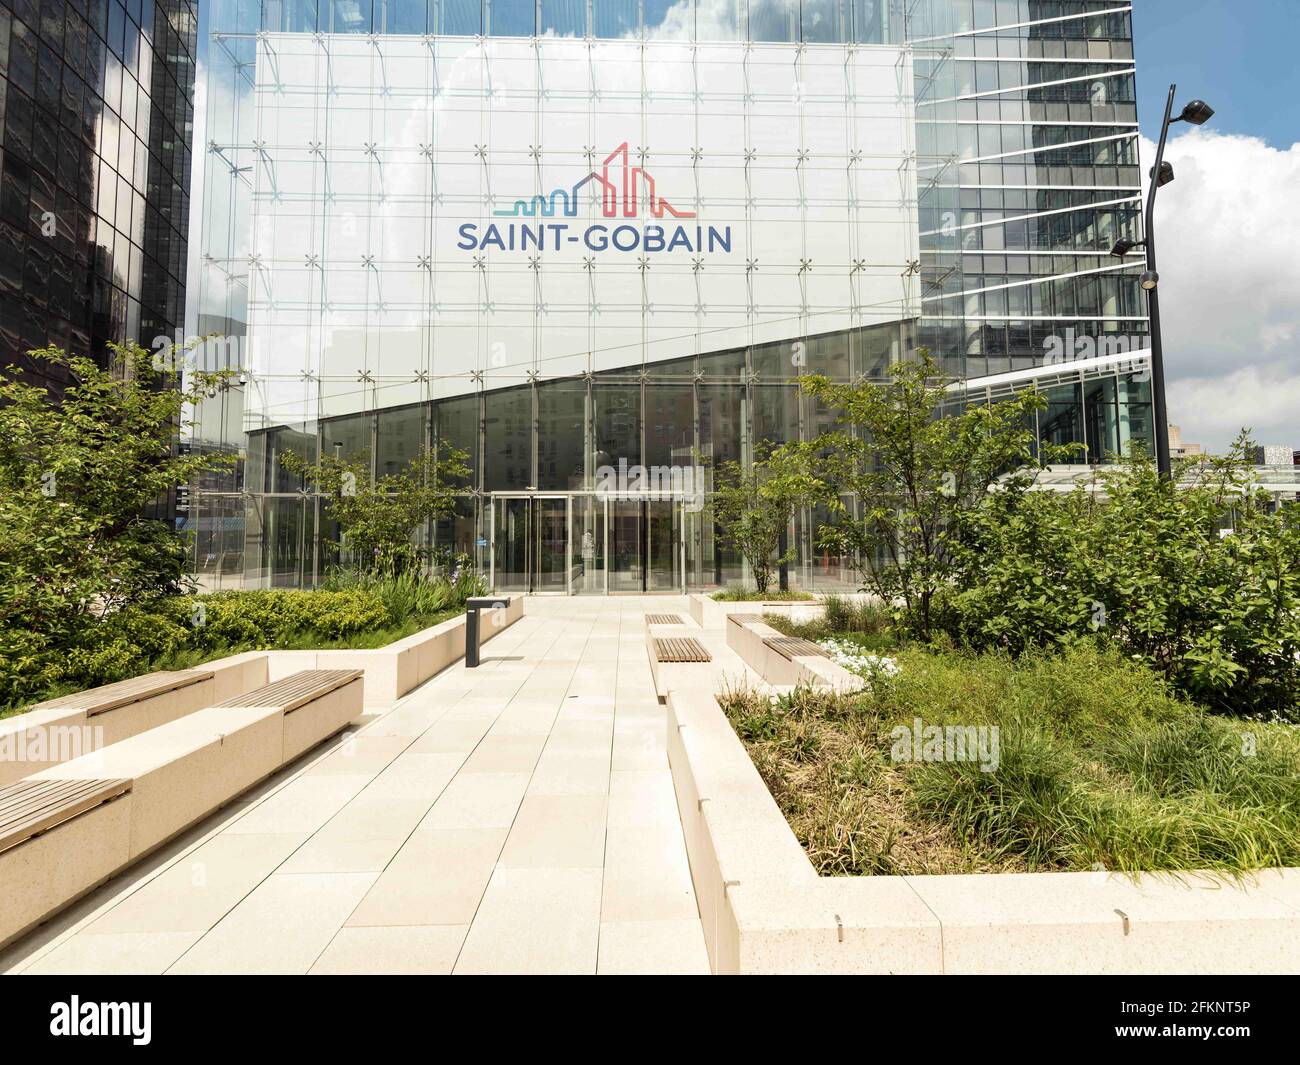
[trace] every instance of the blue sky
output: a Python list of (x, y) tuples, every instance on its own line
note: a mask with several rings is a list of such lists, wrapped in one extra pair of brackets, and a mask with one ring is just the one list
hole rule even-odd
[(1190, 99), (1202, 97), (1217, 110), (1211, 126), (1218, 132), (1262, 137), (1274, 147), (1287, 148), (1300, 140), (1300, 0), (1133, 0), (1133, 20), (1138, 73), (1139, 111), (1143, 134), (1156, 139), (1170, 83), (1179, 84), (1176, 112)]
[[(1208, 100), (1217, 113), (1203, 130), (1175, 125), (1169, 155), (1178, 179), (1161, 193), (1157, 208), (1163, 317), (1170, 420), (1182, 427), (1184, 439), (1222, 451), (1241, 427), (1249, 427), (1256, 442), (1300, 448), (1300, 257), (1300, 217), (1293, 207), (1300, 173), (1300, 0), (1133, 0), (1140, 119), (1145, 139), (1157, 138), (1170, 82), (1179, 84), (1175, 110), (1196, 96)], [(1142, 152), (1143, 165), (1149, 167), (1155, 148), (1147, 143)]]

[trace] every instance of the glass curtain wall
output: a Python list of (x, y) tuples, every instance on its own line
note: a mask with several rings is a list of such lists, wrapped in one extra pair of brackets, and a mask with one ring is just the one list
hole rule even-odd
[[(273, 32), (387, 34), (524, 37), (541, 36), (610, 39), (682, 40), (835, 43), (885, 43), (898, 40), (902, 3), (877, 0), (677, 0), (261, 0), (265, 12), (261, 27)], [(256, 13), (247, 19), (257, 28)], [(258, 7), (256, 0), (246, 6)]]
[(108, 344), (132, 340), (151, 348), (159, 336), (170, 342), (183, 325), (198, 4), (185, 0), (45, 0), (6, 0), (0, 7), (0, 296), (0, 361), (57, 397), (71, 383), (66, 374), (26, 354), (50, 345), (106, 362)]
[[(234, 386), (200, 407), (192, 447), (233, 452), (239, 462), (196, 486), (195, 507), (202, 513), (194, 563), (202, 581), (217, 586), (317, 579), (333, 560), (330, 523), (274, 470), (274, 443), (287, 435), (326, 447), (326, 422), (357, 405), (379, 418), (371, 426), (371, 456), (381, 473), (411, 448), (417, 409), (430, 441), (445, 440), (470, 452), (478, 492), (516, 485), (569, 491), (590, 485), (603, 456), (677, 455), (700, 438), (720, 457), (741, 458), (740, 440), (753, 441), (748, 402), (736, 407), (734, 383), (725, 400), (715, 387), (700, 410), (693, 378), (661, 401), (642, 378), (571, 379), (553, 370), (525, 389), (502, 389), (511, 366), (457, 398), (441, 399), (446, 390), (426, 375), (397, 386), (374, 369), (387, 355), (368, 315), (338, 310), (328, 327), (318, 312), (334, 283), (378, 306), (404, 292), (417, 304), (433, 304), (433, 276), (352, 268), (345, 277), (310, 259), (287, 293), (271, 296), (253, 236), (254, 198), (276, 131), (258, 128), (258, 34), (588, 38), (600, 40), (805, 42), (816, 45), (901, 43), (905, 32), (901, 6), (881, 0), (727, 0), (706, 5), (690, 0), (213, 0), (206, 4), (206, 101), (200, 275), (191, 279), (188, 321), (194, 334), (221, 338), (202, 347), (197, 359), (205, 368), (242, 370), (251, 364), (250, 307), (271, 299), (305, 309), (287, 311), (274, 330), (257, 338), (282, 366), (303, 368), (276, 381), (250, 407), (247, 386)], [(472, 495), (461, 514), (427, 533), (431, 540), (455, 538), (481, 554), (486, 504)], [(697, 568), (734, 576), (737, 562), (714, 550), (712, 529), (705, 522)], [(603, 515), (582, 511), (586, 535), (575, 537), (576, 551), (603, 551)], [(353, 193), (344, 174), (316, 168), (316, 200)], [(283, 216), (299, 212), (305, 228), (331, 224), (320, 212), (285, 202), (276, 209)], [(429, 358), (432, 339), (411, 340), (415, 358)], [(707, 352), (707, 339), (687, 345)], [(393, 422), (389, 410), (409, 412)], [(603, 365), (625, 361), (611, 354)]]
[[(425, 533), (429, 547), (465, 552), (487, 570), (493, 491), (573, 492), (569, 544), (574, 591), (601, 592), (607, 557), (623, 539), (593, 493), (602, 465), (679, 462), (690, 453), (706, 466), (751, 461), (758, 440), (810, 439), (834, 417), (811, 406), (790, 382), (802, 373), (825, 372), (840, 380), (886, 379), (890, 363), (928, 346), (954, 377), (975, 378), (1042, 364), (1047, 340), (1064, 334), (1145, 339), (1146, 323), (1135, 282), (1142, 263), (1116, 264), (1103, 256), (1114, 236), (1136, 236), (1137, 164), (1131, 33), (1127, 11), (1105, 0), (734, 0), (709, 5), (661, 0), (538, 0), (522, 3), (421, 0), (213, 0), (208, 9), (206, 172), (202, 210), (203, 263), (191, 303), (199, 333), (223, 337), (201, 355), (209, 368), (244, 368), (249, 307), (270, 299), (252, 244), (253, 195), (265, 148), (254, 99), (258, 33), (532, 36), (614, 39), (908, 44), (898, 70), (912, 80), (917, 106), (914, 153), (919, 231), (916, 258), (900, 267), (898, 306), (923, 308), (920, 320), (822, 334), (806, 319), (801, 339), (712, 350), (702, 307), (699, 334), (681, 341), (670, 363), (661, 344), (646, 358), (614, 356), (623, 347), (650, 352), (651, 310), (606, 344), (587, 323), (586, 370), (514, 365), (512, 338), (499, 355), (487, 340), (494, 325), (485, 312), (454, 326), (491, 356), (471, 382), (449, 386), (422, 370), (400, 381), (383, 378), (384, 336), (375, 323), (403, 322), (394, 294), (441, 314), (435, 292), (479, 283), (466, 268), (452, 278), (420, 264), (386, 275), (360, 261), (336, 277), (309, 257), (293, 278), (292, 311), (258, 340), (294, 371), (266, 385), (250, 418), (242, 385), (201, 408), (194, 446), (235, 451), (241, 462), (198, 486), (205, 533), (195, 561), (202, 580), (214, 586), (315, 583), (334, 561), (320, 508), (277, 464), (286, 448), (311, 457), (364, 440), (379, 474), (413, 455), (422, 439), (467, 451), (474, 474), (457, 514)], [(1039, 432), (1080, 434), (1094, 459), (1152, 431), (1143, 382), (1114, 375), (1080, 384)], [(687, 512), (684, 530), (687, 585), (705, 588), (740, 580), (744, 566), (720, 541), (708, 513)], [(784, 579), (811, 588), (851, 588), (854, 578), (814, 547), (818, 515), (803, 514), (788, 532), (798, 556)], [(334, 311), (327, 336), (322, 310), (330, 284), (365, 295), (366, 311)], [(413, 328), (393, 356), (431, 366), (433, 337)], [(503, 335), (526, 338), (541, 326), (512, 307), (492, 311)], [(752, 312), (775, 275), (758, 270), (747, 281)], [(548, 290), (540, 274), (527, 282), (539, 306)], [(301, 219), (305, 227), (334, 224), (311, 209)], [(318, 202), (336, 194), (320, 168)]]
[[(685, 491), (676, 491), (673, 505), (621, 498), (600, 488), (602, 472), (629, 472), (640, 464), (670, 492), (667, 468), (689, 478), (701, 473), (706, 489), (718, 464), (751, 461), (756, 441), (809, 440), (835, 423), (833, 412), (816, 409), (797, 389), (800, 374), (822, 373), (845, 383), (866, 374), (882, 360), (897, 361), (915, 346), (914, 324), (898, 322), (836, 337), (812, 338), (807, 365), (788, 369), (764, 347), (712, 354), (666, 364), (661, 375), (640, 370), (610, 371), (320, 421), (307, 431), (278, 427), (249, 434), (249, 465), (260, 478), (253, 492), (245, 577), (251, 584), (313, 584), (337, 561), (337, 531), (279, 462), (281, 453), (369, 455), (378, 476), (409, 463), (427, 437), (477, 456), (460, 512), (429, 531), (428, 547), (438, 555), (466, 554), (486, 573), (495, 561), (499, 587), (524, 580), (532, 517), (525, 498), (495, 497), (497, 532), (517, 524), (506, 555), (491, 543), (493, 492), (570, 495), (568, 551), (574, 594), (603, 594), (609, 552), (609, 592), (674, 589), (721, 587), (747, 578), (742, 559), (720, 541), (708, 507), (696, 509)], [(788, 537), (799, 553), (785, 575), (789, 586), (828, 590), (852, 587), (853, 575), (815, 546), (816, 525), (826, 516), (805, 513), (792, 523)], [(531, 544), (535, 565), (544, 546), (553, 554), (560, 540), (554, 529), (558, 509), (543, 514), (550, 530), (543, 545)], [(553, 587), (562, 583), (557, 563), (547, 565)], [(628, 495), (645, 487), (621, 481)]]
[[(1139, 238), (1141, 191), (1130, 8), (1107, 0), (951, 0), (935, 7), (947, 23), (931, 27), (925, 46), (944, 50), (938, 86), (921, 75), (932, 66), (918, 60), (918, 138), (935, 148), (933, 191), (921, 195), (923, 306), (920, 343), (937, 354), (952, 377), (981, 378), (1061, 360), (1083, 360), (1100, 351), (1141, 351), (1148, 347), (1148, 319), (1137, 281), (1145, 265), (1140, 253), (1118, 263), (1108, 253), (1118, 237)], [(923, 152), (922, 189), (927, 188)]]

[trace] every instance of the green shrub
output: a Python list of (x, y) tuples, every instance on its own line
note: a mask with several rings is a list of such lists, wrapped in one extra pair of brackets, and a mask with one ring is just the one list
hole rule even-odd
[(357, 591), (353, 592), (328, 592), (298, 593), (306, 598), (299, 606), (300, 627), (297, 632), (308, 632), (318, 635), (324, 640), (341, 640), (362, 632), (392, 624), (395, 620), (380, 596), (370, 593)]
[(824, 621), (829, 631), (836, 633), (861, 633), (874, 636), (882, 635), (890, 630), (892, 618), (889, 611), (877, 601), (848, 599), (838, 596), (828, 596), (825, 601)]
[(0, 706), (15, 705), (34, 700), (58, 684), (61, 676), (61, 656), (55, 643), (47, 634), (27, 630), (0, 627)]
[(107, 362), (50, 348), (30, 351), (29, 358), (69, 384), (57, 404), (30, 378), (5, 365), (0, 372), (0, 706), (31, 698), (83, 668), (93, 677), (113, 676), (131, 668), (137, 640), (150, 640), (149, 626), (130, 621), (153, 609), (159, 597), (186, 589), (187, 544), (168, 524), (151, 517), (151, 502), (202, 474), (233, 463), (233, 456), (175, 448), (188, 409), (231, 374), (185, 373), (184, 379), (156, 365), (155, 352), (130, 343), (109, 346)]
[(61, 679), (65, 684), (74, 682), (81, 687), (92, 687), (117, 681), (149, 671), (151, 661), (173, 655), (188, 646), (192, 635), (173, 599), (138, 607), (125, 608), (106, 616), (85, 630), (73, 646), (66, 651), (61, 670)]
[[(1084, 639), (1100, 639), (1157, 670), (1185, 694), (1217, 710), (1246, 716), (1300, 721), (1300, 508), (1291, 503), (1275, 511), (1252, 487), (1242, 439), (1229, 457), (1202, 469), (1191, 484), (1162, 479), (1151, 463), (1138, 455), (1122, 467), (1099, 474), (1104, 500), (1084, 488), (1063, 496), (1044, 492), (994, 492), (982, 509), (966, 516), (964, 545), (945, 611), (953, 639), (978, 649), (1003, 648), (1017, 655), (1033, 648), (1059, 647)], [(1233, 534), (1221, 537), (1220, 525), (1230, 512), (1235, 518)]]
[(332, 591), (360, 590), (375, 594), (381, 598), (393, 619), (424, 618), (450, 610), (463, 608), (468, 597), (484, 595), (488, 589), (486, 579), (469, 565), (461, 565), (453, 577), (428, 578), (412, 571), (395, 576), (387, 576), (363, 571), (343, 570), (331, 574), (321, 585), (321, 590)]
[(347, 591), (323, 591), (257, 590), (220, 592), (188, 599), (189, 608), (202, 610), (193, 629), (193, 643), (206, 649), (246, 645), (262, 648), (276, 647), (299, 637), (313, 636), (323, 640), (340, 640), (358, 633), (391, 625), (395, 621), (379, 594), (359, 589)]
[(471, 568), (463, 567), (455, 578), (428, 579), (411, 573), (385, 579), (376, 575), (338, 576), (316, 591), (278, 590), (236, 590), (193, 596), (168, 596), (85, 619), (72, 633), (56, 638), (44, 633), (0, 628), (0, 707), (16, 707), (69, 691), (106, 684), (160, 668), (185, 668), (237, 650), (320, 646), (332, 643), (376, 646), (461, 611), (467, 597), (483, 593), (485, 581)]

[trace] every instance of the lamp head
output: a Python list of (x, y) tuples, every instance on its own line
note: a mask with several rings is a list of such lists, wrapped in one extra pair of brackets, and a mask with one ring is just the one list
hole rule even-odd
[(1162, 187), (1171, 183), (1175, 180), (1174, 168), (1170, 162), (1165, 161), (1161, 163), (1158, 174), (1153, 168), (1151, 175), (1157, 187)]
[(1140, 278), (1140, 284), (1143, 290), (1150, 292), (1156, 289), (1159, 283), (1159, 274), (1154, 271), (1145, 271)]
[(1214, 109), (1203, 100), (1197, 99), (1187, 104), (1183, 110), (1180, 119), (1194, 125), (1200, 126), (1205, 124), (1215, 113)]

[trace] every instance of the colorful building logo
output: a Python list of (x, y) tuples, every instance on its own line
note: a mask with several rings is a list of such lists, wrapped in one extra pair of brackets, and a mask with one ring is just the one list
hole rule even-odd
[(561, 251), (571, 244), (590, 252), (688, 253), (731, 253), (733, 235), (729, 226), (640, 223), (613, 225), (595, 223), (582, 227), (562, 220), (578, 217), (584, 187), (598, 200), (601, 214), (608, 219), (640, 219), (644, 210), (648, 219), (696, 219), (695, 211), (679, 210), (658, 193), (654, 176), (645, 168), (631, 163), (628, 142), (623, 142), (600, 165), (570, 187), (559, 187), (546, 194), (516, 200), (509, 208), (493, 210), (492, 217), (521, 220), (509, 222), (467, 222), (459, 226), (457, 248), (466, 251)]
[(517, 200), (510, 209), (494, 211), (495, 216), (534, 217), (577, 216), (580, 193), (584, 187), (594, 182), (600, 187), (602, 213), (607, 217), (639, 217), (640, 191), (644, 184), (644, 199), (653, 218), (662, 218), (666, 214), (678, 218), (696, 218), (695, 212), (678, 210), (664, 198), (657, 195), (654, 177), (644, 167), (631, 165), (626, 140), (604, 159), (599, 172), (593, 170), (569, 189), (555, 188), (549, 195), (538, 195), (529, 200)]

